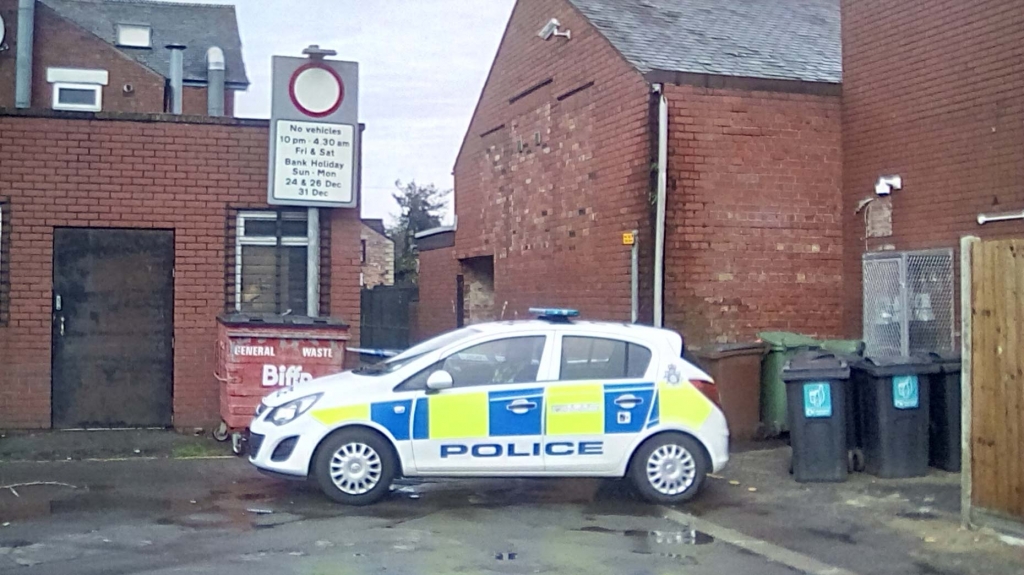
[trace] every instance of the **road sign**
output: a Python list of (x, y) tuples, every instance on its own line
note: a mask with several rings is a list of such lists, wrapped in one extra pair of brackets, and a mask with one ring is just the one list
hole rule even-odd
[(353, 208), (357, 206), (357, 169), (360, 150), (358, 115), (358, 63), (323, 59), (323, 55), (332, 53), (311, 48), (307, 51), (312, 57), (303, 58), (274, 56), (273, 61), (272, 106), (270, 134), (268, 189), (268, 204), (277, 205)]
[(635, 234), (632, 232), (622, 232), (622, 244), (624, 245), (631, 246), (635, 244)]

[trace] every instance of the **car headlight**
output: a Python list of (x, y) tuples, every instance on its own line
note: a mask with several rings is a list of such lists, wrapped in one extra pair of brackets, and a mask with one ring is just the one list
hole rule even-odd
[(279, 426), (284, 425), (292, 421), (307, 411), (324, 395), (320, 393), (296, 399), (273, 409), (267, 418), (267, 420)]

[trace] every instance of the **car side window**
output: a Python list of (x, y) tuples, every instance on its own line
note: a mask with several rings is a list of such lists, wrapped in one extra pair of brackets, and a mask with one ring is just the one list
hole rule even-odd
[(562, 341), (561, 363), (559, 380), (581, 380), (630, 379), (642, 378), (646, 372), (651, 360), (652, 355), (649, 349), (641, 345), (613, 339), (579, 336), (563, 336)]
[(455, 387), (463, 387), (500, 384), (527, 383), (536, 382), (545, 342), (545, 336), (530, 336), (501, 339), (479, 344), (455, 353), (420, 371), (396, 387), (394, 391), (422, 390), (426, 388), (426, 381), (433, 372), (440, 370), (448, 371), (452, 376)]
[(545, 342), (545, 336), (529, 336), (501, 339), (483, 343), (457, 352), (442, 360), (442, 368), (452, 375), (455, 387), (502, 384), (528, 383), (536, 381)]

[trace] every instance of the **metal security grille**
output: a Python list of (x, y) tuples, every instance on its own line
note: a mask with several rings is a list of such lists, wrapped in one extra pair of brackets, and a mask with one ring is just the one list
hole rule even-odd
[(891, 252), (865, 255), (863, 261), (863, 329), (867, 355), (896, 356), (932, 352), (948, 352), (954, 349), (954, 303), (953, 250), (933, 250), (917, 252)]

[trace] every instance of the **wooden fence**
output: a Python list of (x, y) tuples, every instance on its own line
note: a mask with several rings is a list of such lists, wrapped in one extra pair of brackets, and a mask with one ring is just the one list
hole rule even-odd
[(965, 329), (965, 408), (965, 449), (965, 519), (970, 522), (983, 515), (999, 520), (1024, 521), (1024, 348), (1024, 240), (981, 241), (969, 239), (964, 242), (963, 286), (969, 297), (964, 303)]

